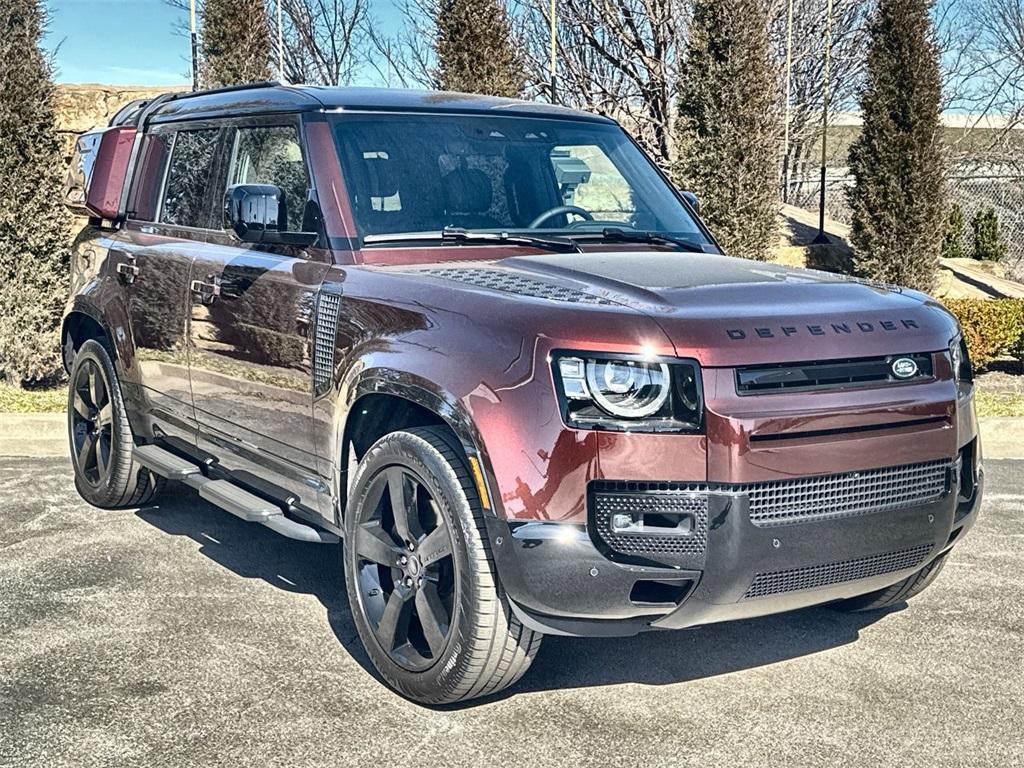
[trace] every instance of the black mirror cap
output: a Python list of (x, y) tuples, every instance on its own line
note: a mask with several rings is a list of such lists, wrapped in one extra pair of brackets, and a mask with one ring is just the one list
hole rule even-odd
[(284, 195), (278, 186), (263, 184), (239, 184), (228, 187), (225, 197), (224, 220), (225, 228), (243, 242), (269, 244), (277, 244), (306, 247), (314, 244), (318, 238), (317, 232), (288, 232), (287, 227), (287, 210)]
[(694, 211), (694, 212), (699, 214), (700, 205), (698, 196), (694, 193), (690, 191), (682, 191), (682, 196)]

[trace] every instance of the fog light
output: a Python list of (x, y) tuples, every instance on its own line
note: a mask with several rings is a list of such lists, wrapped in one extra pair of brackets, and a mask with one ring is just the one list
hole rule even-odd
[(636, 530), (641, 527), (639, 522), (635, 520), (631, 514), (613, 514), (611, 522), (612, 531), (618, 533), (632, 531)]

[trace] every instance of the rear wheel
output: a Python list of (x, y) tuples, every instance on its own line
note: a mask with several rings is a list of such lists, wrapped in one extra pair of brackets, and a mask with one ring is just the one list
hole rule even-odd
[(378, 440), (363, 457), (354, 477), (345, 526), (344, 564), (347, 590), (357, 629), (368, 655), (384, 680), (402, 695), (427, 704), (451, 703), (497, 692), (518, 680), (529, 666), (540, 645), (541, 636), (524, 627), (511, 612), (491, 562), (488, 541), (476, 492), (461, 452), (443, 429), (430, 427), (392, 433)]
[(70, 374), (68, 401), (68, 422), (70, 447), (76, 487), (80, 495), (92, 505), (103, 508), (135, 507), (151, 502), (163, 486), (163, 480), (133, 461), (134, 440), (125, 410), (114, 366), (106, 348), (97, 341), (91, 339), (84, 342), (76, 354)]
[(859, 612), (885, 609), (914, 597), (930, 586), (940, 573), (945, 563), (949, 553), (945, 552), (923, 568), (905, 579), (887, 588), (846, 600), (835, 605), (839, 609), (852, 612)]

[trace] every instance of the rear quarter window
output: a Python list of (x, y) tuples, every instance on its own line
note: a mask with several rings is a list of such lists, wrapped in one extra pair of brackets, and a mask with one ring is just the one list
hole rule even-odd
[(209, 200), (211, 178), (216, 162), (220, 130), (215, 128), (191, 130), (180, 130), (174, 135), (159, 221), (173, 225), (202, 228), (211, 228), (213, 219), (213, 207)]

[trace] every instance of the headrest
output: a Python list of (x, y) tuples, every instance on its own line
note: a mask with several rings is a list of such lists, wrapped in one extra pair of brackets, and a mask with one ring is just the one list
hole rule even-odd
[(493, 192), (490, 179), (484, 172), (478, 169), (461, 169), (450, 172), (443, 177), (444, 191), (447, 213), (482, 213), (489, 210), (492, 202)]
[(398, 177), (393, 164), (389, 159), (379, 158), (369, 158), (364, 161), (367, 173), (369, 196), (375, 198), (386, 198), (391, 197), (398, 193), (399, 188)]

